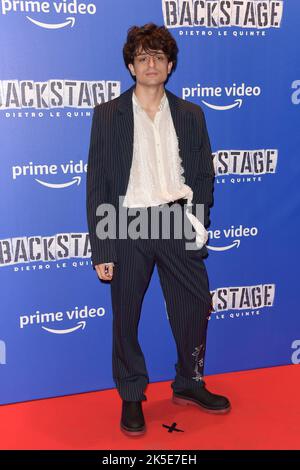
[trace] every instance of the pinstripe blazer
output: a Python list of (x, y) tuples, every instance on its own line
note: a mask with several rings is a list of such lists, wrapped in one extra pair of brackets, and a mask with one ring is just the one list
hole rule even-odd
[[(118, 262), (115, 247), (115, 241), (108, 238), (101, 240), (96, 236), (96, 226), (99, 220), (96, 214), (97, 206), (103, 203), (109, 203), (114, 205), (118, 214), (119, 196), (125, 196), (129, 178), (133, 154), (134, 125), (132, 95), (135, 84), (116, 98), (95, 106), (93, 113), (88, 160), (86, 196), (87, 220), (91, 247), (93, 267), (98, 264), (111, 261)], [(212, 153), (204, 113), (200, 106), (182, 99), (165, 89), (169, 103), (171, 114), (178, 139), (180, 156), (183, 164), (185, 181), (191, 188), (194, 194), (192, 211), (195, 216), (195, 203), (201, 203), (205, 205), (205, 215), (204, 224), (206, 228), (209, 223), (209, 208), (213, 201), (213, 191), (214, 171), (212, 159)], [(204, 256), (207, 252), (206, 247), (201, 249)]]

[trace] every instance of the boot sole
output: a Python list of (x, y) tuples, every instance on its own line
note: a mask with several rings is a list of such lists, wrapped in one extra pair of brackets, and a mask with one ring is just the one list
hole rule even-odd
[(175, 404), (183, 406), (189, 405), (193, 405), (208, 413), (215, 414), (224, 414), (228, 413), (231, 409), (231, 408), (230, 404), (228, 407), (221, 409), (210, 409), (190, 399), (178, 398), (180, 397), (173, 396), (172, 400)]
[(127, 428), (121, 424), (120, 427), (121, 431), (127, 436), (133, 437), (138, 436), (144, 435), (146, 431), (146, 427), (142, 428), (143, 429), (133, 431), (128, 428)]

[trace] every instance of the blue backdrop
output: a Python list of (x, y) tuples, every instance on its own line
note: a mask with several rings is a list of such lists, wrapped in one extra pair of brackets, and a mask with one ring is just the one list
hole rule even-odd
[[(299, 151), (300, 53), (298, 23), (300, 4), (298, 0), (272, 1), (224, 0), (214, 1), (108, 0), (82, 1), (0, 2), (0, 122), (1, 126), (0, 215), (0, 272), (1, 294), (0, 332), (0, 403), (8, 403), (114, 387), (111, 370), (111, 340), (112, 312), (109, 286), (100, 282), (91, 267), (85, 208), (85, 182), (92, 113), (95, 104), (112, 99), (132, 85), (132, 78), (123, 63), (122, 50), (128, 27), (152, 22), (166, 25), (177, 41), (180, 53), (177, 69), (165, 86), (175, 94), (202, 106), (205, 113), (213, 151), (216, 175), (208, 258), (206, 262), (215, 309), (209, 323), (205, 373), (212, 374), (300, 362), (299, 314), (297, 310), (299, 205), (300, 196), (297, 186), (300, 175)], [(152, 382), (173, 379), (176, 353), (156, 269), (143, 303), (140, 338)]]

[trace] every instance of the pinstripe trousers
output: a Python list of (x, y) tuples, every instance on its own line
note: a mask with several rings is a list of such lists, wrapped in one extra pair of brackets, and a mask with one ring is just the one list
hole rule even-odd
[[(174, 238), (174, 218), (171, 216), (170, 239), (162, 238), (162, 229), (160, 221), (159, 238), (116, 239), (117, 260), (111, 284), (111, 294), (113, 314), (113, 355), (112, 359), (113, 373), (113, 378), (120, 396), (123, 400), (134, 401), (140, 401), (147, 400), (144, 392), (149, 380), (143, 352), (138, 341), (138, 328), (144, 296), (150, 281), (155, 264), (156, 264), (162, 289), (166, 304), (169, 321), (176, 344), (177, 351), (176, 376), (171, 385), (174, 391), (189, 389), (195, 390), (203, 385), (202, 381), (208, 321), (211, 309), (211, 297), (206, 269), (200, 250), (186, 250), (185, 245), (186, 240), (184, 236), (178, 239)], [(182, 207), (182, 222), (190, 223)], [(146, 208), (149, 228), (151, 220), (150, 208)], [(127, 222), (130, 223), (130, 215)]]

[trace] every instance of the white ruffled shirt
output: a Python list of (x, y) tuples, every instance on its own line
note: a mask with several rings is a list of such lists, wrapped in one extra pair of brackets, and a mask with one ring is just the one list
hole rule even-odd
[(185, 182), (184, 171), (179, 153), (178, 141), (166, 93), (162, 97), (158, 110), (153, 121), (140, 104), (134, 91), (132, 97), (134, 120), (134, 135), (133, 156), (128, 185), (125, 197), (123, 201), (123, 207), (147, 207), (161, 205), (182, 198), (187, 198), (187, 208), (186, 213), (196, 232), (196, 244), (199, 249), (206, 243), (208, 235), (203, 224), (189, 211), (192, 205), (193, 191)]

